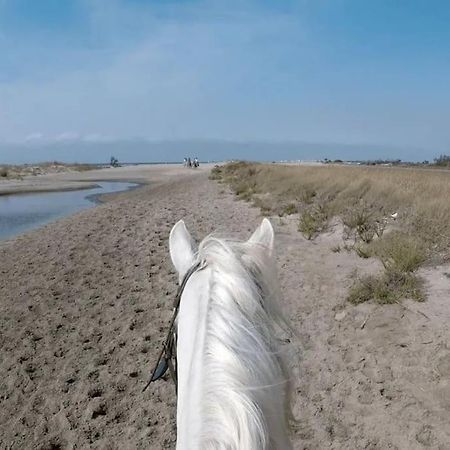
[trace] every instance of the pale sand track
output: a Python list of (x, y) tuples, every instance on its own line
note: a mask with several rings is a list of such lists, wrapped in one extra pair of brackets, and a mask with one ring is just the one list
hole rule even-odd
[[(170, 315), (177, 279), (170, 262), (166, 240), (173, 224), (182, 217), (197, 240), (214, 231), (246, 239), (261, 220), (259, 211), (235, 199), (227, 188), (207, 179), (207, 168), (197, 172), (175, 167), (140, 174), (150, 184), (134, 191), (114, 195), (109, 202), (54, 223), (0, 245), (0, 448), (33, 449), (99, 448), (104, 449), (173, 448), (175, 436), (175, 393), (170, 379), (152, 385), (145, 393), (140, 393), (160, 348)], [(333, 253), (330, 249), (340, 240), (340, 227), (310, 243), (296, 231), (296, 217), (274, 220), (280, 276), (286, 311), (299, 334), (300, 365), (296, 372), (295, 411), (298, 421), (293, 437), (296, 449), (388, 449), (450, 449), (450, 281), (444, 274), (449, 268), (426, 269), (430, 299), (424, 304), (405, 303), (410, 311), (400, 306), (347, 305), (344, 300), (355, 267), (372, 272), (377, 264), (345, 252)], [(125, 179), (139, 179), (128, 174)]]

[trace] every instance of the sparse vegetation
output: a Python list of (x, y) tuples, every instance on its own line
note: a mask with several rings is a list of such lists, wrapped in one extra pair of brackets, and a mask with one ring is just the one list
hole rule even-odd
[(374, 300), (378, 303), (385, 304), (395, 303), (404, 298), (408, 298), (418, 301), (424, 301), (425, 297), (422, 284), (422, 280), (414, 274), (401, 272), (387, 271), (378, 276), (371, 275), (358, 279), (350, 289), (348, 296), (348, 301), (353, 304), (359, 304), (370, 300)]
[(74, 171), (80, 172), (84, 171), (93, 170), (99, 166), (92, 164), (64, 163), (56, 161), (51, 161), (49, 162), (44, 162), (36, 164), (12, 165), (8, 165), (0, 166), (0, 178), (20, 179), (25, 176), (35, 175), (34, 176), (51, 173), (56, 173)]
[(282, 215), (290, 215), (294, 214), (298, 212), (297, 206), (293, 203), (287, 204), (283, 211)]
[(209, 177), (210, 180), (221, 180), (222, 176), (222, 167), (217, 165), (211, 170)]
[(305, 208), (301, 215), (298, 228), (300, 232), (302, 232), (307, 239), (310, 240), (325, 229), (327, 225), (328, 217), (326, 205), (322, 204), (315, 204), (309, 206)]
[(363, 244), (354, 244), (353, 249), (359, 257), (363, 258), (365, 259), (370, 257), (373, 256), (372, 252), (369, 246), (362, 243)]
[(434, 159), (434, 163), (436, 166), (443, 167), (450, 167), (450, 156), (448, 155), (443, 154), (439, 156), (440, 157)]
[(376, 243), (373, 247), (372, 251), (374, 255), (379, 257), (387, 271), (394, 272), (398, 272), (411, 273), (416, 271), (426, 260), (426, 251), (424, 246), (418, 238), (398, 231), (393, 231), (384, 238)]
[[(252, 202), (262, 210), (263, 214), (281, 216), (299, 212), (299, 229), (307, 239), (312, 239), (326, 228), (330, 218), (338, 216), (343, 223), (346, 240), (339, 249), (353, 249), (361, 258), (376, 257), (383, 263), (384, 269), (381, 275), (358, 280), (349, 295), (349, 301), (356, 303), (372, 298), (382, 303), (388, 303), (406, 297), (423, 300), (422, 284), (416, 274), (417, 269), (428, 261), (437, 263), (450, 261), (450, 178), (446, 172), (400, 167), (327, 165), (319, 166), (300, 166), (234, 162), (212, 170), (211, 178), (228, 184), (239, 197)], [(434, 161), (441, 166), (450, 161), (449, 157), (442, 156)]]
[[(382, 239), (371, 245), (367, 253), (359, 256), (365, 257), (376, 256), (383, 262), (384, 270), (379, 276), (370, 276), (356, 280), (349, 293), (348, 300), (354, 304), (363, 302), (372, 299), (380, 303), (392, 303), (403, 298), (410, 298), (417, 301), (423, 301), (425, 297), (422, 280), (415, 273), (426, 260), (426, 252), (422, 243), (412, 236), (398, 231), (393, 231)], [(362, 248), (355, 249), (358, 253)]]
[(381, 211), (376, 211), (376, 208), (372, 208), (363, 202), (347, 208), (342, 212), (341, 217), (343, 223), (346, 228), (346, 232), (349, 237), (353, 235), (355, 242), (359, 240), (367, 244), (371, 242), (376, 236), (380, 237), (384, 233), (385, 224), (382, 216)]

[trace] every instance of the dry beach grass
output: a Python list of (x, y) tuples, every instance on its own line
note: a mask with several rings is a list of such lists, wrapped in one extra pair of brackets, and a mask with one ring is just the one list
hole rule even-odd
[[(390, 303), (406, 296), (418, 300), (423, 300), (424, 294), (421, 289), (421, 281), (413, 274), (425, 262), (447, 262), (450, 258), (450, 171), (377, 167), (362, 167), (335, 165), (311, 166), (290, 166), (238, 162), (215, 168), (211, 177), (229, 184), (239, 197), (251, 201), (265, 213), (283, 216), (299, 213), (299, 229), (309, 240), (324, 231), (332, 219), (338, 217), (346, 229), (342, 247), (354, 250), (361, 257), (377, 256), (383, 264), (384, 272), (377, 278), (372, 276), (359, 280), (348, 298), (355, 303), (374, 298), (383, 303)], [(339, 244), (334, 251), (341, 250)]]
[[(108, 202), (0, 244), (0, 448), (17, 449), (132, 448), (171, 449), (175, 442), (175, 393), (170, 378), (155, 384), (142, 395), (141, 391), (159, 350), (169, 319), (177, 278), (171, 266), (167, 245), (170, 228), (182, 217), (197, 240), (213, 231), (245, 240), (261, 220), (260, 209), (238, 199), (228, 186), (208, 179), (209, 170), (191, 171), (176, 167), (157, 167), (88, 172), (79, 176), (86, 181), (115, 177), (149, 183), (140, 189), (108, 197)], [(345, 225), (331, 220), (323, 232), (309, 240), (298, 232), (298, 214), (278, 216), (277, 212), (271, 219), (275, 227), (277, 258), (284, 308), (298, 334), (297, 346), (301, 356), (295, 379), (294, 413), (298, 420), (293, 431), (294, 448), (446, 449), (450, 440), (450, 350), (449, 265), (419, 267), (428, 298), (425, 303), (406, 301), (382, 306), (370, 301), (353, 306), (346, 301), (356, 268), (367, 276), (383, 269), (380, 258), (364, 258), (341, 248)], [(257, 191), (259, 202), (268, 202), (278, 191), (269, 195)], [(320, 196), (319, 190), (315, 195), (303, 194), (306, 200)], [(266, 172), (276, 180), (276, 171)], [(304, 168), (292, 168), (294, 174)], [(325, 173), (333, 175), (331, 166)]]
[(92, 164), (68, 164), (55, 161), (51, 162), (45, 162), (36, 164), (16, 165), (0, 165), (0, 178), (9, 179), (22, 179), (27, 176), (33, 175), (34, 176), (48, 174), (71, 172), (81, 172), (89, 170), (93, 170), (97, 168), (97, 166)]

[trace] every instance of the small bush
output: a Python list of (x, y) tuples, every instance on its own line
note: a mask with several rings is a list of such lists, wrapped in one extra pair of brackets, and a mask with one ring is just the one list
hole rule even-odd
[(8, 169), (4, 167), (0, 167), (0, 177), (4, 178), (8, 177)]

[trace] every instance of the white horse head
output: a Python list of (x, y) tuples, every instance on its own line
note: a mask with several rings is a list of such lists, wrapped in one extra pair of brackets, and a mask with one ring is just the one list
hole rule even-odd
[(205, 238), (197, 249), (183, 221), (177, 222), (170, 234), (170, 252), (172, 260), (181, 280), (193, 265), (201, 261), (201, 268), (190, 276), (182, 295), (177, 324), (177, 357), (178, 379), (177, 422), (177, 450), (260, 450), (291, 449), (288, 433), (288, 419), (290, 411), (289, 386), (289, 375), (277, 333), (290, 330), (277, 305), (279, 296), (273, 252), (274, 232), (269, 220), (265, 219), (248, 241), (239, 243), (212, 237)]

